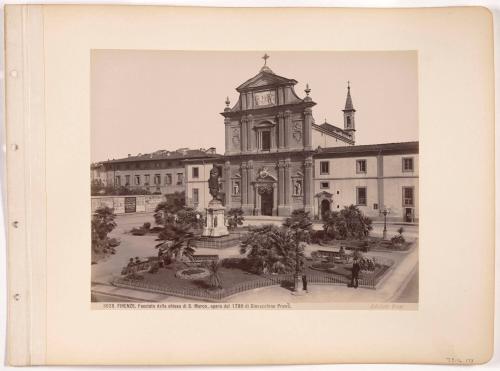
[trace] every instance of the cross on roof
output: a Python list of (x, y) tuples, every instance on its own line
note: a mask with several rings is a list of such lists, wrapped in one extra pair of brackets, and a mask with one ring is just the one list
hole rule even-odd
[(268, 57), (269, 59), (269, 54), (268, 56), (266, 52), (262, 58), (263, 60), (264, 58), (264, 66), (266, 66), (267, 62)]

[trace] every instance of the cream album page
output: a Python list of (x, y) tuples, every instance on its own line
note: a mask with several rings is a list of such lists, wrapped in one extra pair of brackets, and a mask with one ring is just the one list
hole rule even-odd
[(17, 365), (101, 365), (391, 363), (479, 364), (490, 360), (493, 347), (494, 257), (494, 94), (492, 16), (486, 8), (468, 7), (405, 9), (294, 8), (226, 8), (146, 6), (28, 5), (6, 7), (6, 117), (9, 253), (8, 362)]

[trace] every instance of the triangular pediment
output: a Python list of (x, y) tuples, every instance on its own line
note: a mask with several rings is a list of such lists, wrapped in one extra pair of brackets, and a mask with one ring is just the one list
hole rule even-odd
[(236, 91), (249, 90), (266, 86), (277, 85), (294, 85), (298, 82), (296, 80), (290, 79), (280, 76), (276, 75), (273, 73), (263, 71), (258, 74), (245, 82), (236, 88)]

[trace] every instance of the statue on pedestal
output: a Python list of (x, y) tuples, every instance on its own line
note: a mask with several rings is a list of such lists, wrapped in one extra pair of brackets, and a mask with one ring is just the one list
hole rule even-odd
[(210, 171), (210, 175), (208, 181), (209, 192), (213, 199), (209, 203), (206, 209), (206, 224), (203, 230), (202, 236), (211, 237), (218, 237), (225, 236), (229, 234), (228, 230), (225, 224), (225, 209), (220, 198), (219, 187), (219, 174), (218, 169), (214, 166)]

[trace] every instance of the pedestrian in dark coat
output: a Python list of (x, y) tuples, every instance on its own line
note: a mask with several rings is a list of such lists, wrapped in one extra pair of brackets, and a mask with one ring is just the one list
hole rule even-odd
[(357, 288), (359, 283), (358, 281), (360, 269), (359, 259), (354, 259), (352, 269), (351, 282), (350, 286), (356, 288)]
[(304, 273), (304, 275), (302, 275), (303, 289), (305, 291), (307, 291), (307, 277)]

